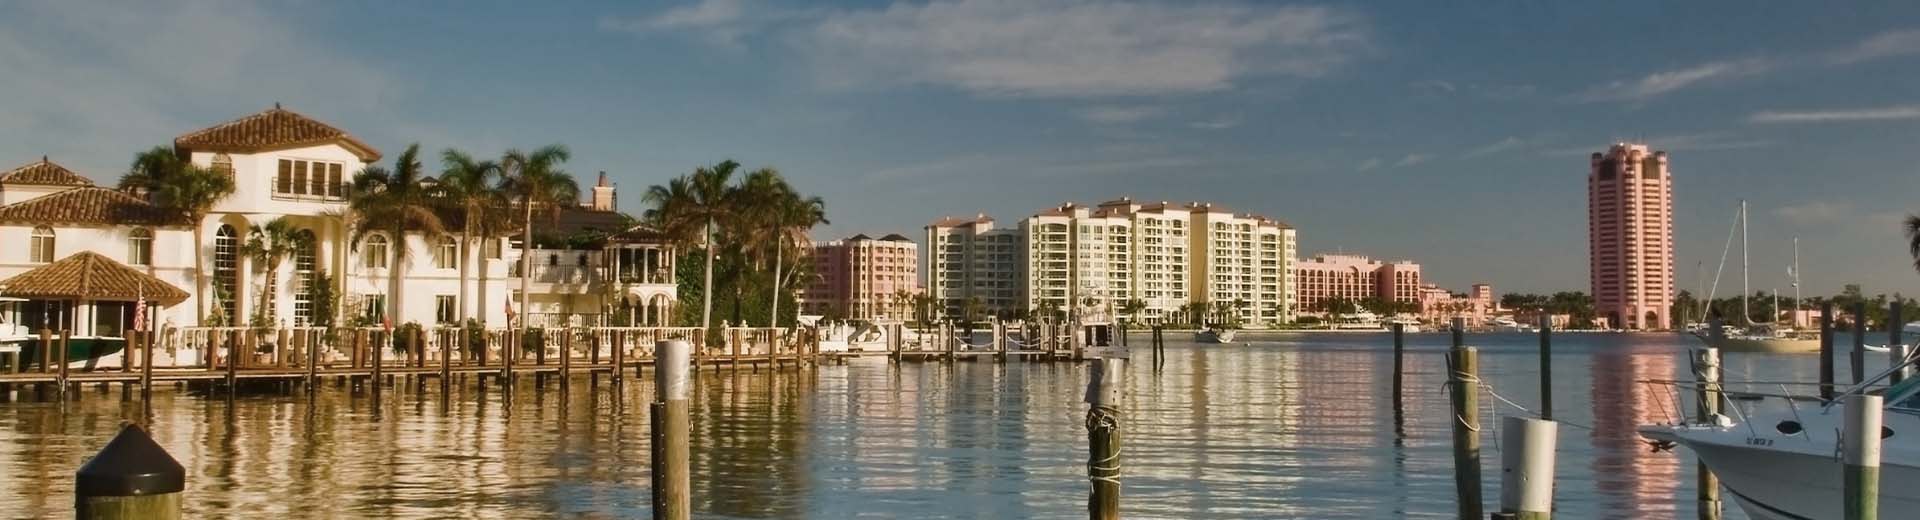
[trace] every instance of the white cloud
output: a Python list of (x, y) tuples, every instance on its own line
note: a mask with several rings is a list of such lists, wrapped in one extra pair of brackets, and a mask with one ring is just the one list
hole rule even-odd
[(1356, 166), (1356, 169), (1363, 172), (1372, 170), (1377, 168), (1384, 162), (1375, 156), (1374, 158), (1369, 158), (1363, 161)]
[(1205, 130), (1222, 130), (1232, 128), (1238, 126), (1240, 122), (1239, 118), (1232, 116), (1221, 116), (1215, 118), (1193, 122), (1188, 125), (1194, 128)]
[(1458, 90), (1456, 86), (1450, 82), (1442, 80), (1421, 80), (1410, 83), (1409, 87), (1418, 90), (1442, 93), (1451, 93)]
[(1837, 222), (1846, 219), (1854, 214), (1853, 205), (1842, 202), (1814, 201), (1801, 204), (1776, 208), (1772, 210), (1771, 214), (1785, 222), (1800, 226), (1807, 226)]
[(1616, 81), (1588, 91), (1580, 97), (1585, 100), (1592, 101), (1624, 100), (1637, 101), (1648, 99), (1707, 82), (1760, 74), (1772, 68), (1774, 63), (1761, 57), (1741, 60), (1711, 62), (1684, 68), (1657, 72), (1632, 81)]
[(1852, 47), (1830, 53), (1827, 58), (1829, 62), (1835, 64), (1848, 64), (1884, 58), (1915, 54), (1920, 54), (1920, 30), (1900, 30), (1880, 33), (1872, 36)]
[(1087, 121), (1104, 124), (1112, 124), (1131, 123), (1158, 116), (1165, 112), (1163, 108), (1155, 106), (1097, 106), (1081, 110), (1076, 112), (1076, 116)]
[(1596, 152), (1605, 152), (1608, 142), (1620, 141), (1625, 142), (1644, 143), (1654, 150), (1662, 150), (1671, 152), (1729, 150), (1760, 148), (1774, 145), (1774, 141), (1747, 138), (1723, 132), (1706, 132), (1704, 133), (1660, 135), (1651, 137), (1639, 136), (1628, 138), (1615, 138), (1597, 144), (1565, 147), (1542, 150), (1540, 155), (1555, 156), (1586, 156)]
[(1237, 80), (1257, 76), (1312, 78), (1328, 73), (1368, 46), (1368, 35), (1357, 17), (1332, 8), (1053, 0), (951, 0), (921, 4), (895, 3), (883, 9), (846, 11), (828, 15), (795, 40), (825, 86), (863, 88), (902, 84), (941, 85), (983, 95), (1069, 97), (1207, 92), (1232, 88)]
[(1752, 114), (1749, 118), (1750, 123), (1805, 123), (1920, 119), (1920, 105), (1901, 105), (1894, 106), (1859, 109), (1801, 111), (1763, 111)]
[(1462, 158), (1474, 158), (1518, 149), (1526, 145), (1525, 141), (1516, 137), (1510, 137), (1470, 150), (1462, 155)]
[(659, 33), (683, 33), (721, 48), (738, 51), (746, 49), (743, 40), (749, 35), (787, 21), (811, 17), (815, 12), (778, 9), (747, 0), (699, 0), (693, 3), (680, 5), (650, 16), (632, 17), (609, 16), (599, 19), (600, 29), (640, 34)]
[(1394, 164), (1395, 167), (1405, 167), (1417, 165), (1428, 161), (1431, 157), (1426, 154), (1417, 154), (1410, 154), (1405, 156)]

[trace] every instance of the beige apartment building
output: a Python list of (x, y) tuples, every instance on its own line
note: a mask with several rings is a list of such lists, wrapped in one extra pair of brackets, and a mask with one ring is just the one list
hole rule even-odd
[(968, 300), (978, 299), (984, 312), (991, 314), (1006, 314), (1023, 307), (1026, 289), (1023, 278), (1025, 249), (1024, 238), (1018, 229), (995, 229), (993, 219), (981, 214), (973, 218), (943, 218), (925, 227), (928, 269), (925, 292), (937, 301), (943, 316), (960, 317), (965, 315)]
[[(1295, 251), (1295, 231), (1286, 224), (1258, 215), (1237, 215), (1212, 204), (1138, 203), (1127, 197), (1090, 207), (1069, 203), (1031, 215), (1012, 230), (993, 230), (991, 218), (941, 219), (928, 227), (930, 255), (928, 290), (954, 312), (968, 297), (980, 295), (974, 282), (986, 279), (992, 284), (978, 289), (1009, 291), (998, 283), (1009, 279), (1017, 281), (1018, 302), (1004, 308), (988, 302), (992, 308), (1034, 310), (1050, 306), (1066, 311), (1091, 304), (1117, 314), (1126, 301), (1139, 300), (1146, 308), (1132, 318), (1155, 322), (1174, 315), (1191, 305), (1221, 301), (1249, 327), (1282, 324), (1293, 317), (1290, 265)], [(980, 250), (971, 244), (1016, 244), (1018, 251)]]

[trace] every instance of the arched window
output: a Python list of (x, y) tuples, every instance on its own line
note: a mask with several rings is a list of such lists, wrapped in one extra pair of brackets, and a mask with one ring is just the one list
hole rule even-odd
[(129, 265), (152, 265), (153, 245), (153, 233), (147, 228), (135, 228), (129, 234), (129, 240), (128, 261)]
[(213, 158), (211, 162), (211, 170), (217, 172), (226, 174), (230, 176), (234, 173), (232, 158), (226, 153), (218, 153)]
[(458, 248), (456, 240), (450, 237), (441, 237), (437, 245), (435, 257), (436, 267), (442, 269), (453, 269), (457, 267), (459, 258)]
[(38, 226), (32, 231), (30, 249), (30, 261), (34, 263), (49, 263), (53, 261), (55, 245), (55, 236), (53, 230), (47, 226)]
[(296, 234), (296, 246), (293, 255), (293, 278), (294, 320), (297, 325), (309, 325), (313, 323), (313, 301), (310, 297), (309, 288), (315, 278), (317, 262), (315, 235), (309, 230), (298, 230)]
[(222, 225), (216, 232), (214, 248), (214, 278), (215, 298), (226, 324), (240, 323), (235, 316), (237, 298), (241, 296), (236, 291), (238, 284), (238, 257), (239, 235), (232, 225)]
[(368, 237), (364, 253), (364, 266), (370, 269), (388, 267), (389, 255), (389, 241), (384, 235), (376, 234)]

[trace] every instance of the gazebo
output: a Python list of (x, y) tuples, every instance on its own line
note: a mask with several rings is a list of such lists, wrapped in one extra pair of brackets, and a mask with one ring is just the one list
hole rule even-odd
[(187, 299), (188, 293), (165, 281), (94, 252), (82, 251), (0, 282), (0, 296), (7, 301), (4, 311), (11, 326), (7, 338), (1, 341), (22, 343), (24, 359), (36, 359), (37, 342), (31, 341), (40, 330), (67, 331), (71, 334), (68, 344), (68, 360), (92, 360), (124, 349), (126, 332), (133, 327), (135, 302), (143, 299), (159, 307), (173, 306)]

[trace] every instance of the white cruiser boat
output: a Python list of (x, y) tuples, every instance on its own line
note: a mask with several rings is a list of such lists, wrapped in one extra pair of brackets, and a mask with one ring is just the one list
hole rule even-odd
[[(1725, 491), (1754, 520), (1837, 520), (1843, 518), (1843, 486), (1840, 438), (1843, 427), (1844, 407), (1842, 399), (1825, 404), (1807, 397), (1757, 396), (1777, 398), (1761, 402), (1785, 405), (1745, 416), (1736, 400), (1729, 411), (1743, 420), (1739, 421), (1721, 414), (1708, 424), (1691, 423), (1641, 426), (1639, 434), (1666, 447), (1677, 444), (1690, 450), (1718, 476)], [(1920, 399), (1920, 378), (1910, 378), (1885, 390), (1879, 499), (1881, 518), (1910, 518), (1904, 512), (1920, 511)], [(1862, 384), (1841, 397), (1865, 389)], [(1866, 383), (1872, 385), (1888, 373)]]
[(1495, 317), (1487, 320), (1486, 325), (1494, 331), (1499, 332), (1534, 332), (1537, 330), (1531, 326), (1518, 323), (1517, 321), (1510, 317)]
[(1213, 344), (1228, 344), (1234, 341), (1236, 330), (1216, 327), (1210, 327), (1195, 333), (1195, 340), (1198, 343)]
[(1420, 323), (1417, 319), (1409, 317), (1397, 317), (1387, 321), (1387, 326), (1390, 330), (1393, 325), (1400, 325), (1404, 333), (1418, 333), (1422, 331)]

